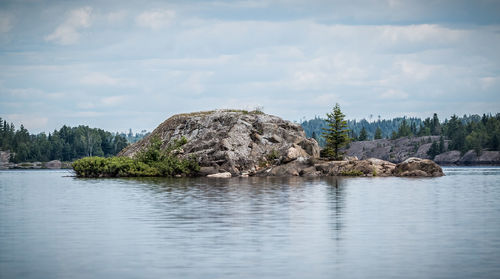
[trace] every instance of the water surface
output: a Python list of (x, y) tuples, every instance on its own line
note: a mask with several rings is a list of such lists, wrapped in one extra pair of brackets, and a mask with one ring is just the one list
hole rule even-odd
[(293, 178), (171, 179), (80, 179), (72, 177), (69, 171), (0, 171), (0, 278), (290, 278), (500, 278), (500, 167), (478, 168), (445, 168), (446, 177), (420, 179), (398, 178), (327, 178), (315, 179)]

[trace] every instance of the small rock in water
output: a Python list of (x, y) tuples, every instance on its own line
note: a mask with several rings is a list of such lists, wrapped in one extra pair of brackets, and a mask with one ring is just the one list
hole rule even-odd
[(232, 174), (229, 172), (222, 172), (224, 173), (211, 174), (206, 176), (206, 177), (215, 178), (228, 178), (232, 177)]

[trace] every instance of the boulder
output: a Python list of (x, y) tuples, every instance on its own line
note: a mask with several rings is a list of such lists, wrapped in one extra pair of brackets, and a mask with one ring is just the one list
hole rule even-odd
[(392, 173), (396, 176), (406, 176), (433, 177), (444, 176), (442, 168), (437, 164), (431, 160), (412, 157), (407, 159), (401, 163), (397, 164)]
[(306, 158), (310, 157), (309, 156), (306, 151), (299, 146), (295, 144), (294, 144), (287, 150), (286, 155), (283, 159), (283, 162), (289, 162), (301, 157)]
[(52, 169), (59, 169), (63, 166), (62, 165), (61, 161), (57, 160), (51, 160), (53, 161), (46, 162), (44, 166), (45, 168)]
[(230, 172), (234, 177), (243, 173), (253, 173), (261, 169), (282, 162), (290, 162), (302, 158), (319, 157), (319, 145), (315, 140), (306, 138), (305, 133), (300, 125), (277, 117), (259, 112), (252, 112), (233, 110), (217, 110), (213, 111), (174, 115), (157, 127), (151, 134), (140, 141), (125, 148), (117, 155), (132, 157), (140, 151), (148, 147), (153, 137), (158, 137), (163, 141), (162, 148), (166, 147), (175, 140), (185, 136), (188, 142), (182, 147), (183, 152), (179, 156), (186, 158), (195, 157), (202, 168), (201, 174), (206, 175), (215, 172)]
[(216, 178), (228, 178), (232, 177), (232, 174), (229, 172), (224, 172), (222, 173), (210, 174), (205, 177)]
[(456, 164), (460, 161), (461, 155), (460, 151), (454, 150), (452, 151), (448, 151), (435, 156), (434, 160), (436, 163), (443, 164)]

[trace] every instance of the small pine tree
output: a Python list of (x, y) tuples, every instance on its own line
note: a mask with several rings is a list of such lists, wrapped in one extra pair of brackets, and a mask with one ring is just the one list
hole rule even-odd
[(349, 129), (347, 129), (347, 122), (348, 121), (344, 120), (345, 115), (341, 111), (339, 104), (337, 103), (333, 109), (332, 113), (327, 113), (327, 119), (328, 127), (323, 129), (324, 131), (322, 135), (326, 140), (326, 144), (325, 148), (323, 152), (324, 156), (331, 158), (335, 160), (341, 160), (343, 156), (339, 149), (348, 144), (349, 140)]
[(439, 145), (438, 151), (439, 149), (439, 154), (440, 154), (446, 151), (445, 149), (445, 145), (444, 138), (443, 136), (440, 136)]
[(438, 117), (436, 113), (434, 113), (430, 128), (431, 135), (440, 135), (441, 133), (441, 128), (440, 123)]
[(363, 141), (367, 140), (367, 133), (365, 127), (363, 127), (360, 132), (359, 138), (358, 139), (359, 141)]
[(380, 127), (377, 127), (376, 131), (375, 132), (374, 139), (382, 139), (382, 129), (381, 131)]
[(438, 142), (433, 142), (427, 153), (431, 158), (432, 159), (434, 159), (435, 156), (439, 154), (439, 147), (437, 143)]

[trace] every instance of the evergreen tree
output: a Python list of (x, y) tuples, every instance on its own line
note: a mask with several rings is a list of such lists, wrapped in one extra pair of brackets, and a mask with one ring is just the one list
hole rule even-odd
[(438, 142), (433, 142), (430, 147), (427, 153), (431, 158), (432, 159), (434, 159), (435, 156), (441, 153), (439, 151), (439, 147), (437, 143)]
[(406, 119), (403, 119), (403, 120), (398, 130), (397, 137), (406, 137), (412, 135), (410, 126), (408, 126)]
[(444, 136), (443, 138), (442, 134), (440, 137), (438, 149), (439, 153), (440, 154), (446, 151), (445, 148)]
[(365, 128), (364, 126), (361, 130), (360, 134), (358, 138), (359, 141), (363, 141), (367, 140), (367, 133)]
[(343, 158), (342, 154), (339, 149), (348, 144), (349, 140), (347, 125), (347, 121), (344, 119), (345, 115), (341, 111), (339, 104), (337, 103), (333, 109), (332, 113), (327, 113), (327, 119), (328, 127), (324, 129), (323, 136), (326, 140), (326, 146), (323, 152), (325, 156), (331, 158), (335, 160), (340, 160)]
[(397, 135), (396, 131), (393, 131), (391, 135), (391, 139), (397, 139), (398, 137), (398, 133)]
[(431, 124), (430, 131), (431, 135), (440, 135), (441, 133), (441, 128), (438, 117), (436, 113), (434, 113), (432, 121), (431, 120)]
[(377, 126), (377, 128), (375, 132), (374, 139), (382, 139), (382, 129), (381, 131), (380, 127)]

